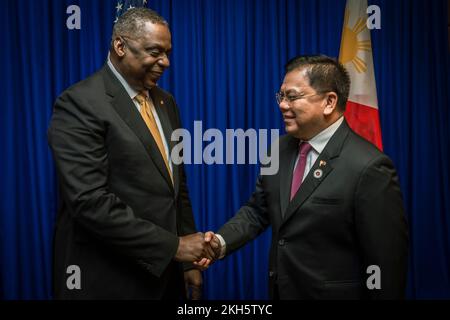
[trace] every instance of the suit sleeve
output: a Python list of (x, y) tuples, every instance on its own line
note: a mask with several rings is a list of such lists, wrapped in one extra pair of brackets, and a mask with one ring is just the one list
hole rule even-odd
[(178, 247), (178, 237), (149, 221), (141, 219), (135, 216), (133, 210), (117, 196), (108, 190), (108, 158), (105, 140), (107, 125), (98, 119), (93, 111), (92, 107), (82, 98), (67, 91), (55, 103), (53, 115), (48, 132), (49, 144), (52, 150), (61, 186), (62, 196), (70, 211), (71, 216), (78, 225), (105, 244), (117, 252), (133, 259), (151, 273), (156, 276), (160, 276), (174, 256)]
[[(187, 185), (186, 176), (183, 164), (179, 164), (180, 184), (180, 189), (179, 194), (180, 200), (180, 221), (178, 229), (180, 235), (182, 236), (194, 233), (198, 232), (197, 231), (193, 214), (192, 207), (189, 196), (188, 186)], [(170, 96), (172, 103), (173, 107), (171, 115), (172, 121), (174, 124), (174, 130), (182, 128), (180, 116), (178, 107), (173, 96)]]
[(226, 255), (230, 254), (258, 236), (268, 227), (270, 223), (267, 211), (266, 199), (263, 184), (263, 178), (259, 175), (256, 185), (255, 190), (248, 202), (243, 206), (239, 210), (234, 217), (229, 220), (229, 221), (216, 232), (223, 237), (226, 243)]
[[(186, 176), (183, 164), (180, 164), (179, 167), (180, 183), (179, 198), (180, 213), (177, 219), (178, 223), (178, 235), (183, 236), (188, 235), (197, 232), (192, 207), (190, 200)], [(170, 112), (171, 121), (174, 125), (174, 130), (182, 127), (181, 120), (178, 107), (174, 98), (170, 96), (172, 103), (173, 108), (171, 114)], [(183, 262), (183, 269), (186, 271), (194, 268), (194, 264), (187, 262)]]
[(367, 166), (360, 178), (356, 192), (355, 217), (356, 231), (363, 258), (364, 273), (368, 279), (374, 272), (366, 274), (366, 267), (373, 265), (380, 267), (381, 283), (381, 289), (366, 290), (370, 299), (404, 299), (406, 285), (408, 246), (408, 229), (402, 201), (402, 196), (396, 172), (390, 159), (383, 155)]

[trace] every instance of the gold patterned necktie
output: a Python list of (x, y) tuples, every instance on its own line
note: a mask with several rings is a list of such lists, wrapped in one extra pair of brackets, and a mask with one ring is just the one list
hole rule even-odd
[(146, 93), (145, 92), (138, 94), (135, 98), (140, 105), (140, 113), (142, 117), (150, 131), (156, 143), (164, 161), (168, 172), (170, 176), (173, 185), (173, 180), (172, 173), (170, 169), (168, 161), (161, 136), (156, 123), (155, 119), (151, 110), (149, 100)]

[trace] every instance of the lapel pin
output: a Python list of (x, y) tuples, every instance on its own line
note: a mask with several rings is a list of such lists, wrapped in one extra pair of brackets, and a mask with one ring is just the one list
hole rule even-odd
[(322, 177), (323, 173), (324, 172), (320, 169), (316, 169), (313, 174), (316, 179), (320, 179)]
[(161, 100), (160, 103), (162, 106), (164, 104), (163, 100)]
[(320, 160), (319, 165), (319, 167), (326, 166), (326, 161), (322, 160)]

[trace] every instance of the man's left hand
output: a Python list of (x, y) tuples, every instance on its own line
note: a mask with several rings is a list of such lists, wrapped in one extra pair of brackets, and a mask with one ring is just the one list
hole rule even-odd
[(187, 297), (190, 300), (200, 300), (202, 296), (202, 287), (203, 283), (201, 271), (196, 269), (190, 269), (192, 270), (185, 271), (184, 274), (184, 278)]

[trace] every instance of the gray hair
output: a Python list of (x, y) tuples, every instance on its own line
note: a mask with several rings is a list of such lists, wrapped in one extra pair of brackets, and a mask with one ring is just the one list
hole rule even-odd
[(124, 14), (119, 17), (113, 28), (112, 41), (118, 36), (122, 35), (131, 36), (139, 36), (145, 23), (150, 22), (154, 24), (160, 24), (168, 26), (167, 21), (156, 12), (148, 8), (142, 7), (128, 9)]

